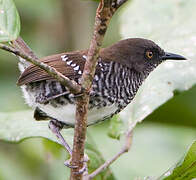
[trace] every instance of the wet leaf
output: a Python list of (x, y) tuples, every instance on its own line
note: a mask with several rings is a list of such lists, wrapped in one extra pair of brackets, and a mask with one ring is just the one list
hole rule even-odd
[(180, 180), (191, 179), (196, 178), (196, 140), (191, 146), (188, 151), (186, 155), (182, 158), (183, 159), (174, 166), (176, 167), (173, 167), (168, 171), (161, 177), (158, 179), (169, 180)]
[(19, 15), (16, 8), (14, 3), (13, 0), (0, 0), (0, 42), (8, 42), (14, 40), (19, 36), (20, 30), (20, 20)]
[[(53, 141), (58, 143), (57, 139), (49, 129), (48, 126), (48, 121), (35, 121), (33, 118), (33, 112), (31, 111), (20, 111), (22, 112), (10, 113), (0, 113), (0, 124), (2, 124), (2, 126), (0, 126), (0, 140), (16, 143), (28, 138), (39, 137), (45, 138)], [(91, 172), (97, 168), (102, 164), (103, 164), (104, 160), (101, 154), (97, 149), (90, 135), (90, 133), (87, 137), (86, 148), (86, 153), (88, 154), (91, 159), (89, 169), (90, 173)], [(72, 146), (73, 136), (73, 128), (69, 128), (71, 129), (66, 129), (62, 130), (62, 134), (68, 143), (68, 144)], [(98, 180), (101, 179), (109, 179), (113, 180), (115, 179), (110, 169), (107, 169), (95, 178)], [(50, 148), (51, 144), (45, 144), (47, 148)]]
[[(117, 139), (119, 140), (121, 135), (123, 134), (123, 122), (118, 115), (114, 116), (110, 121), (110, 125), (108, 131), (108, 136), (112, 138)], [(122, 133), (121, 131), (122, 129)]]
[(167, 0), (163, 1), (159, 0), (156, 1), (152, 0), (136, 0), (138, 1), (133, 1), (125, 7), (120, 17), (122, 38), (140, 37), (152, 40), (161, 46), (165, 51), (180, 54), (188, 58), (188, 61), (169, 61), (165, 62), (152, 72), (142, 86), (131, 104), (120, 114), (121, 118), (127, 120), (129, 117), (129, 122), (136, 123), (141, 121), (150, 114), (157, 108), (174, 96), (174, 92), (179, 92), (187, 90), (193, 86), (196, 82), (196, 30), (196, 24), (194, 23), (196, 16), (196, 1), (192, 0), (188, 1), (184, 0), (174, 1)]
[[(4, 124), (0, 127), (0, 140), (2, 140), (12, 142), (20, 142), (20, 141), (29, 137), (43, 137), (55, 141), (53, 142), (58, 142), (54, 134), (49, 130), (47, 121), (36, 121), (33, 119), (33, 115), (32, 111), (20, 111), (22, 112), (8, 113), (0, 113), (0, 123)], [(63, 134), (70, 144), (72, 143), (73, 133), (73, 129), (67, 129), (62, 131)], [(63, 132), (66, 131), (66, 133)]]

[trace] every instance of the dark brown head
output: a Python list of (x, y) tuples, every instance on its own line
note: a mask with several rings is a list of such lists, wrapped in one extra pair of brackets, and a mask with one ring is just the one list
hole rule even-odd
[(156, 44), (153, 41), (145, 39), (139, 38), (131, 38), (124, 40), (120, 41), (113, 45), (107, 48), (101, 50), (101, 56), (103, 56), (105, 60), (106, 59), (115, 61), (127, 66), (132, 69), (139, 72), (151, 71), (153, 69), (162, 62), (166, 60), (183, 60), (187, 59), (182, 56), (176, 54), (168, 53), (163, 50)]

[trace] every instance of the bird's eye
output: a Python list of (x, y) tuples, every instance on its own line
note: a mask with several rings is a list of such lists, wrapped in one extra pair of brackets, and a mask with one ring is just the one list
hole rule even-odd
[(148, 59), (152, 59), (153, 55), (153, 52), (151, 51), (146, 51), (146, 56)]

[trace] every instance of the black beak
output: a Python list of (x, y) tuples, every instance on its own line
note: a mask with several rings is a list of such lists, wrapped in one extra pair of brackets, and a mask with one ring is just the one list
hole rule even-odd
[(175, 54), (166, 52), (165, 55), (162, 56), (162, 60), (188, 60), (186, 58), (180, 55)]

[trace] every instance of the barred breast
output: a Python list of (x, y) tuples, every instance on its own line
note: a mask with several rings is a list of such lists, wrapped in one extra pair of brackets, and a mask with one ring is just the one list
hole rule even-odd
[[(128, 68), (122, 65), (115, 62), (106, 63), (99, 61), (98, 66), (101, 66), (101, 71), (96, 72), (93, 82), (92, 89), (90, 93), (90, 97), (88, 117), (88, 125), (90, 125), (109, 118), (120, 111), (129, 104), (135, 95), (142, 81), (140, 76), (136, 74)], [(70, 126), (74, 126), (75, 116), (75, 99), (74, 95), (70, 93), (67, 89), (58, 82), (54, 80), (47, 80), (45, 81), (36, 82), (21, 86), (23, 91), (26, 101), (30, 106), (35, 108), (37, 107), (47, 114), (48, 116), (60, 121), (61, 121)], [(79, 83), (80, 79), (74, 79)]]

